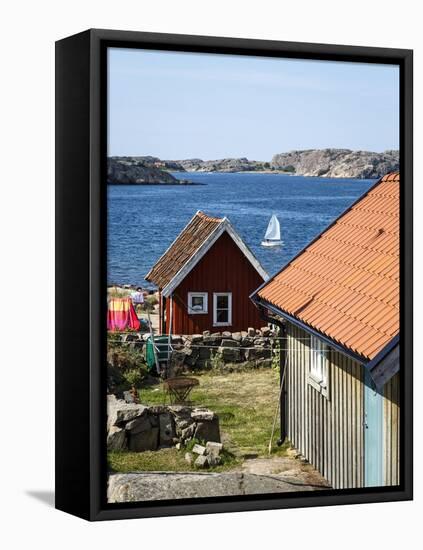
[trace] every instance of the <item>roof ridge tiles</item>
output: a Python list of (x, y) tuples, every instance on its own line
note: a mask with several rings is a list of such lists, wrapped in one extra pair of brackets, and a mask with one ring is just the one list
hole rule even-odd
[(223, 221), (224, 221), (225, 218), (211, 217), (213, 216), (208, 215), (202, 211), (200, 209), (198, 212), (197, 210), (196, 216), (197, 216), (207, 221), (219, 223)]
[(380, 181), (382, 182), (397, 181), (399, 182), (400, 180), (400, 172), (398, 171), (393, 171), (386, 174), (382, 177)]

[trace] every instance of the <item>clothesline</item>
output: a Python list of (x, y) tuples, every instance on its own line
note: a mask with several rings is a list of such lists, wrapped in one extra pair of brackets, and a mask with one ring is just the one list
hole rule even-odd
[[(297, 341), (300, 340), (309, 341), (310, 337), (303, 338), (291, 337), (287, 337), (265, 336), (255, 335), (253, 336), (247, 336), (244, 338), (268, 338), (274, 340), (287, 340), (292, 339)], [(138, 334), (134, 332), (117, 332), (115, 333), (109, 333), (117, 336), (132, 335)], [(233, 338), (229, 337), (220, 336), (216, 336), (216, 338), (229, 339), (233, 340)], [(184, 336), (169, 335), (172, 339), (173, 338), (183, 338)], [(169, 336), (166, 334), (160, 335), (156, 334), (153, 336), (162, 337)], [(213, 337), (213, 335), (203, 337), (206, 338)], [(190, 341), (188, 337), (186, 341)]]
[[(186, 349), (207, 349), (216, 350), (220, 349), (243, 350), (258, 350), (281, 351), (294, 351), (296, 348), (268, 348), (257, 346), (252, 346), (248, 347), (242, 346), (229, 346), (213, 345), (215, 346), (207, 345), (191, 345)], [(321, 353), (329, 353), (333, 350), (329, 349), (323, 349), (307, 348), (311, 351), (315, 351)], [(162, 347), (169, 345), (165, 342), (161, 343), (155, 343), (156, 350)], [(132, 342), (119, 342), (119, 344), (124, 345), (134, 344), (133, 340)], [(173, 351), (180, 351), (182, 350), (177, 350), (170, 345)]]

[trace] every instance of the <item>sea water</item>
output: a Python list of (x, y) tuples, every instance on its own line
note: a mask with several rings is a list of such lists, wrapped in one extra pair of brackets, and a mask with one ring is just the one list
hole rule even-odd
[[(108, 241), (107, 266), (109, 283), (130, 284), (151, 287), (143, 278), (198, 210), (217, 217), (227, 216), (237, 231), (270, 275), (275, 273), (367, 190), (376, 181), (366, 180), (315, 178), (266, 173), (198, 173), (173, 174), (203, 185), (182, 186), (146, 185), (122, 185), (108, 186)], [(283, 246), (272, 248), (261, 247), (261, 242), (272, 214), (276, 214), (280, 222)]]

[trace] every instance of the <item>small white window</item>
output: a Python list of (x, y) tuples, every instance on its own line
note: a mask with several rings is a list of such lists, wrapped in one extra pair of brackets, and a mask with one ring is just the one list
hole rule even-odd
[(327, 358), (328, 346), (317, 337), (311, 336), (310, 341), (310, 360), (309, 379), (309, 383), (324, 395), (327, 396), (328, 382), (328, 375)]
[(228, 326), (232, 325), (232, 293), (214, 293), (213, 298), (213, 326)]
[(188, 292), (188, 314), (208, 314), (208, 294), (205, 292)]

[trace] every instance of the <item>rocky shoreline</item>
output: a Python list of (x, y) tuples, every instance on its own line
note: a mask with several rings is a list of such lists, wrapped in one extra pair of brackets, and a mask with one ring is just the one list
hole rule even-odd
[(107, 172), (107, 183), (110, 185), (203, 185), (186, 179), (178, 179), (168, 172), (150, 162), (142, 160), (142, 157), (120, 157), (118, 158), (112, 157), (108, 159)]
[(312, 177), (367, 179), (377, 179), (390, 172), (399, 170), (399, 151), (387, 151), (379, 153), (364, 151), (354, 151), (347, 149), (331, 149), (315, 150), (311, 149), (278, 154), (272, 158), (272, 166), (281, 169), (292, 167), (296, 175)]
[(132, 184), (201, 185), (200, 183), (174, 177), (170, 172), (183, 173), (197, 172), (210, 173), (254, 173), (281, 174), (314, 177), (363, 179), (377, 179), (389, 172), (399, 170), (399, 150), (392, 150), (381, 152), (359, 151), (344, 149), (327, 148), (323, 149), (296, 150), (288, 152), (275, 154), (270, 161), (262, 161), (250, 160), (244, 157), (238, 158), (228, 158), (212, 160), (203, 160), (198, 158), (178, 160), (162, 160), (156, 157), (147, 156), (121, 157), (109, 157), (108, 162), (108, 184)]

